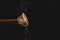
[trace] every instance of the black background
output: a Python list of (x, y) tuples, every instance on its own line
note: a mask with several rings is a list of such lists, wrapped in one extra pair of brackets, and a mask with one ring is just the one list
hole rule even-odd
[(56, 8), (56, 0), (48, 0), (48, 8)]

